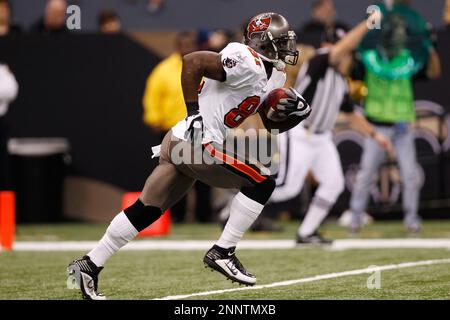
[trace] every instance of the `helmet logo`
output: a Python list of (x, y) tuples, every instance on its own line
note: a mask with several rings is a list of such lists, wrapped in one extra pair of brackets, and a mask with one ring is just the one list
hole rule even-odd
[(253, 33), (258, 33), (266, 31), (268, 29), (271, 22), (271, 17), (269, 14), (268, 16), (256, 18), (250, 22), (247, 28), (247, 35), (249, 39)]

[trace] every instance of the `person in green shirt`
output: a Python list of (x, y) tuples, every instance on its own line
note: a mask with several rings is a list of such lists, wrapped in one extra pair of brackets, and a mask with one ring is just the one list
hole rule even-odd
[[(404, 224), (407, 231), (413, 233), (420, 231), (420, 218), (418, 214), (418, 207), (420, 188), (418, 177), (416, 170), (417, 164), (414, 137), (411, 127), (416, 118), (412, 83), (414, 77), (419, 73), (424, 73), (429, 78), (437, 78), (440, 74), (440, 64), (438, 56), (428, 36), (424, 36), (426, 23), (420, 16), (408, 6), (408, 1), (396, 1), (390, 11), (382, 7), (384, 18), (374, 46), (363, 51), (361, 55), (365, 73), (364, 80), (368, 90), (368, 94), (365, 100), (365, 111), (367, 119), (373, 124), (378, 132), (390, 138), (393, 144), (401, 172), (402, 186), (402, 196), (404, 215)], [(351, 195), (350, 206), (352, 213), (351, 232), (359, 232), (361, 225), (361, 218), (369, 199), (370, 189), (373, 178), (385, 157), (385, 151), (372, 139), (366, 139), (359, 172)], [(423, 51), (428, 59), (423, 59)]]

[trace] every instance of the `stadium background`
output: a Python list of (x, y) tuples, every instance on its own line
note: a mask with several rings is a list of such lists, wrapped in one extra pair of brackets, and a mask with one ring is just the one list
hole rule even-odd
[[(142, 121), (142, 99), (146, 78), (156, 64), (173, 50), (173, 40), (178, 30), (212, 30), (219, 28), (234, 30), (253, 12), (268, 10), (273, 5), (272, 1), (245, 2), (231, 1), (166, 1), (161, 12), (151, 15), (145, 10), (145, 1), (117, 1), (108, 1), (107, 8), (119, 11), (124, 33), (116, 35), (96, 34), (96, 16), (105, 5), (103, 1), (72, 1), (81, 7), (82, 29), (67, 36), (46, 37), (25, 33), (18, 37), (1, 37), (0, 42), (0, 59), (8, 64), (14, 72), (20, 87), (20, 93), (6, 118), (10, 128), (10, 137), (60, 137), (68, 140), (70, 160), (60, 171), (65, 177), (63, 200), (43, 203), (39, 211), (26, 203), (44, 201), (38, 197), (25, 199), (19, 195), (31, 191), (19, 186), (18, 222), (70, 219), (94, 221), (108, 221), (120, 208), (123, 192), (140, 190), (148, 174), (156, 166), (156, 160), (150, 160), (150, 147), (159, 143), (159, 136), (151, 133)], [(437, 105), (419, 124), (418, 151), (424, 178), (421, 205), (429, 217), (448, 216), (445, 211), (450, 197), (449, 132), (449, 119), (450, 97), (444, 88), (450, 82), (448, 64), (444, 63), (440, 80), (420, 82), (416, 85), (416, 100), (426, 101), (422, 105)], [(342, 160), (348, 181), (346, 191), (340, 198), (332, 213), (339, 214), (347, 208), (352, 177), (361, 153), (360, 139), (352, 132), (348, 133), (345, 129), (337, 137)], [(421, 1), (412, 1), (412, 5), (437, 29), (438, 51), (443, 62), (450, 54), (449, 32), (442, 27), (442, 10), (445, 1), (433, 0), (433, 6)], [(16, 0), (13, 4), (13, 21), (19, 21), (26, 31), (40, 16), (46, 1), (30, 1)], [(389, 186), (379, 192), (383, 194), (372, 209), (374, 214), (384, 218), (400, 218), (399, 196), (392, 198), (396, 181), (388, 181)], [(351, 1), (341, 0), (335, 2), (339, 20), (351, 25), (360, 20), (371, 1)], [(283, 1), (277, 4), (277, 10), (288, 17), (296, 29), (309, 17), (310, 1)], [(13, 166), (16, 186), (25, 184), (27, 177), (19, 163), (19, 168)], [(294, 211), (294, 216), (302, 213)]]
[[(102, 235), (108, 222), (120, 210), (125, 192), (140, 190), (147, 176), (158, 161), (151, 158), (151, 147), (160, 143), (160, 136), (143, 123), (142, 99), (148, 75), (160, 61), (172, 52), (176, 34), (183, 30), (205, 31), (220, 28), (236, 31), (246, 18), (260, 11), (273, 10), (285, 15), (296, 29), (309, 19), (312, 0), (254, 1), (222, 0), (165, 0), (161, 12), (148, 13), (146, 0), (81, 0), (67, 1), (81, 7), (81, 30), (64, 35), (41, 36), (29, 31), (43, 13), (46, 0), (12, 0), (12, 20), (24, 27), (21, 36), (0, 36), (0, 61), (9, 65), (19, 84), (19, 95), (11, 105), (5, 119), (11, 138), (57, 138), (69, 144), (54, 155), (36, 157), (17, 154), (12, 156), (11, 187), (17, 195), (17, 223), (13, 251), (0, 250), (0, 299), (80, 299), (77, 292), (67, 290), (65, 268), (70, 261), (89, 250)], [(163, 237), (137, 239), (111, 259), (102, 273), (100, 287), (108, 298), (121, 299), (183, 298), (226, 299), (240, 300), (249, 299), (450, 299), (450, 275), (448, 270), (450, 241), (450, 107), (449, 82), (450, 30), (441, 19), (446, 0), (411, 0), (412, 7), (434, 26), (437, 34), (437, 48), (442, 64), (441, 79), (416, 83), (415, 94), (419, 115), (416, 133), (423, 182), (420, 214), (425, 218), (421, 234), (407, 235), (402, 225), (398, 189), (398, 174), (395, 163), (385, 163), (378, 184), (378, 202), (372, 201), (369, 211), (376, 219), (375, 223), (364, 228), (358, 236), (352, 235), (332, 218), (320, 229), (326, 237), (336, 239), (331, 248), (316, 247), (304, 248), (294, 247), (294, 237), (299, 223), (298, 219), (276, 221), (284, 230), (280, 232), (248, 232), (239, 246), (240, 256), (262, 285), (290, 280), (301, 281), (282, 288), (243, 291), (214, 273), (203, 272), (201, 262), (204, 252), (221, 233), (220, 223), (197, 224), (192, 213), (186, 217), (186, 223), (173, 224), (170, 234)], [(332, 212), (334, 218), (347, 208), (349, 193), (359, 161), (362, 135), (349, 129), (346, 121), (340, 121), (334, 133), (346, 175), (346, 189)], [(377, 1), (365, 0), (335, 0), (338, 19), (352, 26), (364, 18), (367, 6)], [(112, 9), (120, 15), (122, 32), (113, 36), (98, 33), (97, 16), (101, 9)], [(370, 265), (384, 266), (381, 290), (369, 290), (365, 269)], [(286, 204), (296, 219), (302, 214), (315, 183), (311, 180), (296, 202)], [(218, 293), (199, 296), (198, 293), (219, 289)], [(343, 276), (350, 270), (358, 271), (350, 276)]]
[[(190, 28), (218, 28), (233, 29), (242, 24), (243, 20), (257, 12), (270, 11), (276, 6), (277, 11), (284, 15), (297, 28), (310, 17), (311, 0), (302, 1), (290, 0), (277, 1), (269, 0), (249, 1), (227, 0), (213, 0), (207, 1), (201, 0), (181, 1), (173, 0), (164, 2), (165, 8), (158, 15), (150, 16), (146, 10), (146, 1), (138, 0), (110, 0), (106, 2), (102, 0), (78, 0), (69, 2), (81, 5), (83, 16), (83, 31), (95, 31), (98, 12), (106, 7), (115, 9), (119, 14), (127, 31), (145, 30), (149, 29), (156, 30), (176, 30)], [(364, 0), (355, 1), (349, 0), (337, 0), (335, 3), (339, 18), (349, 24), (354, 25), (364, 18), (367, 7), (378, 1)], [(14, 8), (13, 17), (27, 27), (31, 26), (40, 16), (47, 0), (36, 0), (31, 2), (26, 0), (14, 0)], [(438, 28), (442, 26), (442, 9), (446, 0), (433, 0), (429, 2), (418, 0), (412, 0), (412, 6), (422, 14), (424, 18)]]

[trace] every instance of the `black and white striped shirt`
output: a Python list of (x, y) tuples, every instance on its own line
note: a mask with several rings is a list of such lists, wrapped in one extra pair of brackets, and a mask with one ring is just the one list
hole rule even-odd
[(312, 110), (311, 115), (301, 124), (314, 133), (325, 133), (333, 128), (339, 112), (341, 110), (348, 113), (353, 112), (354, 107), (350, 100), (348, 93), (348, 86), (345, 78), (329, 64), (329, 51), (320, 49), (314, 57), (303, 65), (297, 77), (295, 88), (310, 104)]

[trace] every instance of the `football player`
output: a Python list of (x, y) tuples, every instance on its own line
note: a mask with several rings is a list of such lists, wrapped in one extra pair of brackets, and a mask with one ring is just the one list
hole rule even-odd
[[(311, 110), (306, 102), (294, 89), (286, 90), (291, 98), (280, 100), (280, 112), (288, 117), (284, 122), (278, 122), (267, 118), (262, 106), (266, 97), (273, 89), (283, 87), (286, 79), (284, 71), (285, 64), (296, 64), (299, 54), (296, 48), (296, 36), (283, 16), (276, 13), (262, 13), (251, 19), (244, 33), (244, 43), (231, 43), (219, 53), (200, 51), (184, 56), (181, 80), (189, 116), (173, 127), (163, 140), (159, 151), (160, 159), (159, 164), (148, 178), (138, 200), (114, 218), (96, 247), (84, 256), (72, 262), (68, 267), (69, 277), (76, 281), (85, 299), (106, 299), (103, 295), (97, 292), (98, 276), (108, 258), (130, 241), (141, 231), (158, 219), (165, 210), (175, 204), (192, 186), (197, 179), (214, 187), (237, 188), (241, 191), (233, 199), (230, 210), (230, 217), (220, 237), (213, 247), (208, 250), (203, 260), (206, 266), (221, 273), (230, 280), (246, 285), (255, 285), (256, 277), (245, 269), (235, 254), (236, 245), (261, 212), (275, 187), (274, 179), (264, 171), (262, 164), (247, 161), (225, 151), (223, 147), (227, 131), (240, 125), (247, 117), (259, 113), (267, 130), (278, 129), (282, 132), (295, 126), (308, 116)], [(200, 159), (196, 158), (197, 153), (201, 155)]]

